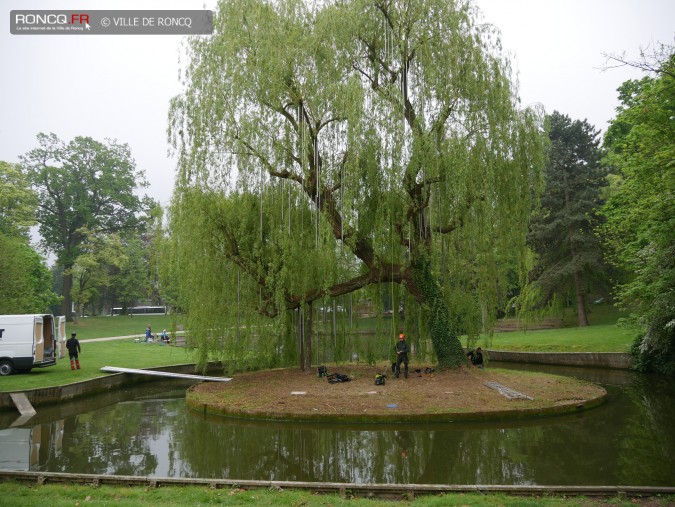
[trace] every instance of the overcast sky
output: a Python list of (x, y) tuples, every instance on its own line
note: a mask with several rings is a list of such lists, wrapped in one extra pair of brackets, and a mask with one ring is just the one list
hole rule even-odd
[[(178, 77), (181, 36), (159, 35), (101, 35), (88, 37), (57, 35), (11, 35), (9, 24), (11, 10), (44, 9), (214, 9), (216, 0), (78, 0), (0, 0), (0, 160), (17, 163), (20, 156), (36, 146), (36, 133), (53, 132), (66, 142), (79, 135), (101, 140), (108, 138), (129, 144), (138, 167), (144, 170), (150, 183), (149, 194), (166, 205), (172, 193), (175, 161), (169, 157), (166, 130), (169, 99), (180, 92)], [(661, 42), (673, 44), (675, 32), (675, 0), (476, 0), (486, 20), (501, 29), (504, 49), (511, 53), (520, 83), (520, 94), (524, 105), (541, 103), (549, 113), (557, 110), (575, 119), (585, 119), (603, 131), (617, 106), (616, 89), (624, 80), (642, 76), (639, 72), (626, 68), (601, 71), (605, 64), (603, 53), (625, 53), (630, 58), (637, 58), (639, 48)]]

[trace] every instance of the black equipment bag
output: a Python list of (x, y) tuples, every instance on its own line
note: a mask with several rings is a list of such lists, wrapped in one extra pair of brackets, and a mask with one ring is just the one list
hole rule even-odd
[(350, 379), (347, 375), (338, 373), (334, 373), (334, 374), (327, 375), (327, 379), (329, 383), (339, 383), (346, 382), (350, 381)]

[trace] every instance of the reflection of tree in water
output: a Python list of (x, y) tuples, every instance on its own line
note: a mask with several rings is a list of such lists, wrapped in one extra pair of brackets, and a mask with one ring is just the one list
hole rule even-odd
[[(632, 409), (624, 411), (630, 416), (621, 418), (622, 424), (617, 432), (616, 445), (619, 465), (618, 484), (657, 484), (671, 487), (675, 473), (675, 461), (671, 453), (675, 446), (675, 433), (672, 429), (675, 418), (675, 388), (670, 377), (653, 375), (636, 375), (633, 385), (622, 388), (626, 397), (633, 405)], [(668, 431), (663, 431), (664, 428), (672, 428)], [(639, 468), (634, 464), (639, 463)]]
[(424, 463), (418, 457), (426, 439), (426, 432), (382, 430), (364, 431), (345, 429), (338, 425), (326, 425), (322, 428), (314, 425), (248, 424), (232, 421), (209, 422), (193, 417), (192, 423), (180, 425), (174, 439), (176, 450), (189, 465), (189, 470), (184, 468), (179, 475), (239, 479), (345, 482), (377, 482), (400, 483), (421, 475), (419, 467)]
[(52, 454), (43, 431), (39, 470), (79, 473), (96, 473), (242, 479), (388, 483), (515, 484), (620, 484), (670, 485), (675, 474), (675, 463), (672, 459), (675, 436), (670, 430), (675, 414), (675, 389), (666, 380), (637, 376), (632, 382), (609, 387), (610, 402), (596, 409), (575, 415), (506, 423), (386, 426), (380, 425), (358, 429), (338, 424), (298, 424), (256, 423), (223, 419), (205, 420), (186, 411), (183, 400), (122, 403), (65, 419), (62, 451)]
[(152, 441), (159, 439), (163, 429), (167, 424), (166, 413), (162, 403), (133, 402), (119, 404), (103, 409), (69, 418), (65, 422), (63, 446), (66, 451), (60, 459), (54, 462), (55, 470), (50, 466), (51, 471), (67, 471), (73, 473), (93, 473), (123, 475), (153, 475), (157, 466), (157, 458), (151, 448)]
[[(667, 449), (673, 449), (675, 444), (673, 433), (658, 430), (671, 426), (675, 413), (673, 402), (673, 388), (663, 383), (662, 389), (655, 389), (655, 379), (636, 375), (633, 382), (618, 387), (608, 386), (610, 401), (605, 405), (587, 413), (561, 418), (554, 426), (544, 428), (543, 438), (536, 442), (526, 441), (522, 447), (532, 466), (532, 479), (539, 484), (550, 484), (553, 478), (560, 484), (607, 484), (630, 485), (635, 484), (670, 485), (675, 474), (675, 465)], [(532, 458), (543, 454), (547, 459)], [(665, 395), (668, 387), (671, 393)]]
[(525, 460), (519, 459), (518, 444), (521, 435), (515, 435), (510, 431), (498, 431), (494, 429), (466, 429), (461, 427), (456, 429), (432, 431), (425, 449), (426, 455), (423, 460), (425, 465), (421, 474), (413, 480), (422, 483), (460, 484), (496, 484), (527, 483), (526, 474), (527, 466)]
[(480, 484), (588, 484), (589, 477), (597, 477), (598, 458), (585, 459), (579, 452), (586, 442), (594, 439), (597, 434), (594, 425), (576, 425), (573, 418), (564, 418), (565, 422), (554, 419), (548, 420), (505, 424), (500, 430), (493, 424), (476, 427), (458, 425), (453, 429), (434, 431), (429, 436), (428, 453), (423, 459), (425, 466), (422, 474), (415, 481), (421, 483)]
[(577, 464), (578, 456), (573, 445), (569, 451), (558, 450), (558, 444), (569, 447), (569, 433), (558, 432), (550, 425), (500, 430), (493, 427), (476, 428), (452, 425), (432, 431), (421, 429), (391, 430), (385, 427), (371, 431), (350, 430), (328, 425), (323, 429), (314, 426), (294, 427), (272, 423), (268, 426), (248, 425), (231, 421), (211, 422), (194, 420), (193, 424), (181, 424), (181, 436), (175, 439), (180, 452), (191, 467), (184, 475), (205, 477), (210, 476), (239, 479), (347, 482), (404, 483), (504, 484), (550, 483), (551, 472), (561, 477)]
[(675, 448), (675, 434), (661, 430), (670, 426), (675, 416), (675, 407), (672, 403), (673, 387), (664, 382), (655, 388), (655, 379), (641, 377), (630, 386), (609, 387), (610, 401), (602, 407), (576, 415), (507, 424), (502, 430), (486, 427), (432, 432), (429, 455), (423, 458), (426, 464), (424, 472), (416, 481), (422, 483), (487, 484), (592, 484), (605, 485), (654, 484), (669, 485), (675, 475), (675, 465), (667, 450)]

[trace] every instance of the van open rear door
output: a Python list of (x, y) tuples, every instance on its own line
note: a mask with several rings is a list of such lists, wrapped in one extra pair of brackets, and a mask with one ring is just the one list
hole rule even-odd
[(61, 315), (58, 319), (58, 351), (59, 349), (58, 358), (61, 359), (66, 358), (66, 317)]
[(34, 334), (34, 341), (35, 351), (33, 359), (34, 363), (41, 363), (44, 358), (44, 348), (45, 346), (43, 332), (43, 317), (35, 317), (34, 322), (34, 326), (33, 330)]

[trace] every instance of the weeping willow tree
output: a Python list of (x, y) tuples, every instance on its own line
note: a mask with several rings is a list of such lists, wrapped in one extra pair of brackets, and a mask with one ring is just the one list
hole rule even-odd
[[(458, 333), (476, 333), (489, 326), (504, 286), (505, 269), (520, 263), (532, 200), (543, 160), (542, 112), (520, 107), (507, 59), (502, 58), (497, 30), (476, 21), (478, 14), (471, 2), (440, 0), (350, 0), (314, 3), (297, 0), (224, 0), (218, 5), (212, 37), (194, 37), (188, 44), (183, 93), (171, 101), (169, 135), (179, 160), (171, 222), (180, 304), (189, 315), (191, 332), (201, 337), (199, 348), (204, 360), (208, 351), (241, 342), (243, 330), (265, 340), (270, 358), (280, 351), (279, 332), (290, 329), (288, 316), (295, 310), (293, 323), (311, 334), (311, 303), (322, 298), (344, 295), (375, 284), (398, 283), (420, 307), (439, 367), (453, 367), (465, 363)], [(303, 368), (311, 366), (311, 341), (297, 341)], [(254, 314), (273, 317), (275, 325), (242, 324), (243, 315), (252, 320)]]

